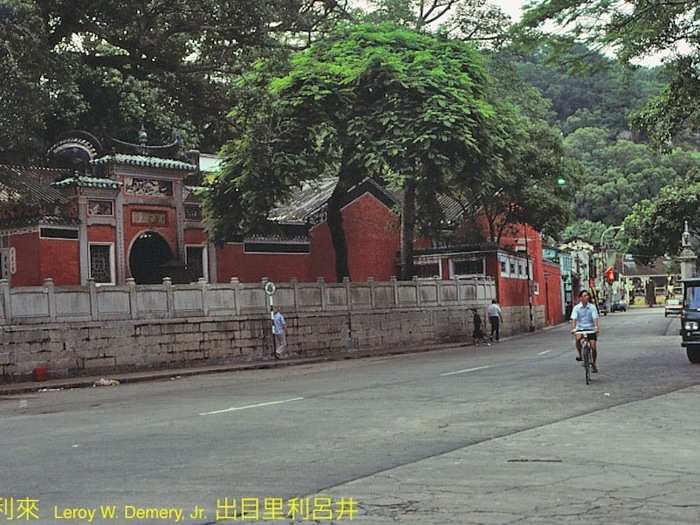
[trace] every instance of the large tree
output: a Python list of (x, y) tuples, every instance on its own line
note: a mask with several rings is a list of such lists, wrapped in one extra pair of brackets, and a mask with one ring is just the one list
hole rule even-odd
[(0, 133), (0, 159), (25, 162), (42, 156), (46, 143), (68, 129), (79, 127), (102, 134), (131, 138), (142, 124), (146, 124), (154, 140), (168, 140), (177, 132), (191, 144), (207, 149), (218, 149), (227, 133), (226, 114), (231, 105), (231, 79), (260, 54), (285, 53), (288, 48), (306, 45), (311, 34), (323, 31), (336, 20), (349, 14), (340, 0), (154, 0), (117, 2), (113, 0), (0, 0), (0, 71), (6, 81), (0, 87), (0, 130), (13, 129), (11, 138)]
[[(448, 189), (464, 165), (481, 156), (480, 141), (484, 129), (490, 125), (492, 109), (485, 99), (486, 73), (477, 52), (467, 44), (385, 24), (341, 27), (333, 34), (292, 57), (286, 74), (270, 79), (260, 78), (262, 67), (253, 76), (253, 83), (264, 86), (268, 103), (259, 110), (249, 104), (260, 106), (252, 97), (243, 99), (233, 114), (255, 115), (252, 127), (244, 125), (227, 148), (228, 155), (222, 173), (213, 184), (208, 203), (209, 214), (221, 218), (217, 221), (245, 229), (263, 224), (273, 205), (293, 188), (332, 173), (339, 179), (328, 202), (328, 223), (332, 234), (336, 257), (336, 273), (339, 280), (349, 275), (340, 201), (347, 189), (364, 177), (370, 176), (403, 191), (402, 228), (403, 277), (410, 277), (417, 214), (434, 209), (437, 194)], [(258, 219), (244, 221), (230, 210), (233, 201)]]

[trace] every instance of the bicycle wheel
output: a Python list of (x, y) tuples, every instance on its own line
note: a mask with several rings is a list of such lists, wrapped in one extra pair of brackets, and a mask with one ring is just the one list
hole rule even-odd
[(591, 362), (592, 362), (590, 345), (588, 341), (584, 339), (582, 342), (583, 346), (582, 350), (586, 384), (589, 385), (591, 378)]

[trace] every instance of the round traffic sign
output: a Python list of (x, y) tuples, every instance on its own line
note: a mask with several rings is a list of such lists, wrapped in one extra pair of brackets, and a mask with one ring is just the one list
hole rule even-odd
[(269, 281), (265, 283), (264, 288), (265, 293), (269, 296), (271, 296), (275, 294), (276, 288), (275, 284), (271, 281)]

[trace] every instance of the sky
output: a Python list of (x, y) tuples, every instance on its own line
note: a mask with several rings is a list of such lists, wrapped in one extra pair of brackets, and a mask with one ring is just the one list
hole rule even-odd
[(519, 21), (520, 19), (522, 8), (526, 2), (521, 0), (492, 0), (491, 3), (498, 6), (509, 15), (510, 15), (513, 21)]

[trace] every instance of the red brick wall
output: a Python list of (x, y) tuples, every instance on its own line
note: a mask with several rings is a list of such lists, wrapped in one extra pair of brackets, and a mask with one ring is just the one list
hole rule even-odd
[[(503, 306), (525, 306), (529, 304), (528, 289), (528, 281), (525, 279), (521, 279), (505, 277), (500, 276), (500, 270), (497, 282), (497, 295), (499, 303)], [(533, 304), (535, 304), (534, 297), (533, 298)]]
[(16, 273), (10, 276), (11, 286), (33, 286), (41, 284), (39, 248), (39, 232), (10, 235), (10, 247), (15, 247), (16, 257)]
[(184, 240), (185, 244), (205, 244), (207, 241), (207, 236), (203, 229), (184, 229)]
[(221, 247), (216, 247), (217, 274), (219, 282), (227, 282), (233, 277), (239, 278), (241, 282), (256, 282), (265, 277), (278, 282), (287, 282), (294, 277), (301, 282), (313, 280), (308, 273), (310, 258), (309, 254), (258, 254), (244, 253), (244, 245), (240, 243), (228, 243)]
[(365, 194), (343, 208), (343, 220), (348, 246), (350, 275), (353, 281), (362, 282), (373, 276), (378, 281), (388, 281), (391, 276), (396, 274), (396, 255), (400, 248), (399, 217), (371, 194)]
[(310, 252), (308, 274), (306, 280), (315, 280), (319, 277), (323, 277), (328, 282), (336, 282), (335, 259), (335, 253), (329, 229), (327, 223), (322, 223), (312, 227), (309, 233), (310, 237)]
[[(531, 261), (533, 281), (538, 284), (540, 290), (539, 294), (533, 294), (533, 305), (544, 305), (546, 301), (544, 289), (544, 273), (541, 235), (533, 228), (529, 226), (518, 225), (514, 225), (506, 229), (501, 239), (501, 246), (511, 249), (513, 249), (517, 246), (523, 246), (523, 240), (527, 234), (527, 246)], [(527, 280), (523, 286), (527, 286)]]
[(544, 286), (542, 291), (546, 298), (546, 321), (548, 325), (552, 325), (560, 323), (563, 320), (561, 286), (562, 284), (560, 267), (556, 264), (544, 260)]
[(39, 247), (40, 261), (40, 281), (46, 278), (52, 278), (56, 286), (80, 285), (80, 265), (79, 240), (47, 239), (40, 239)]
[(116, 230), (114, 227), (107, 225), (90, 225), (87, 230), (88, 240), (89, 242), (93, 242), (116, 243)]
[[(396, 255), (399, 249), (400, 240), (398, 216), (372, 195), (366, 193), (344, 207), (342, 211), (344, 227), (348, 249), (348, 263), (352, 281), (360, 282), (365, 281), (370, 277), (384, 281), (396, 274)], [(335, 256), (328, 225), (324, 223), (316, 226), (310, 230), (311, 244), (311, 262), (309, 270), (310, 280), (315, 280), (319, 276), (330, 282), (336, 282)]]

